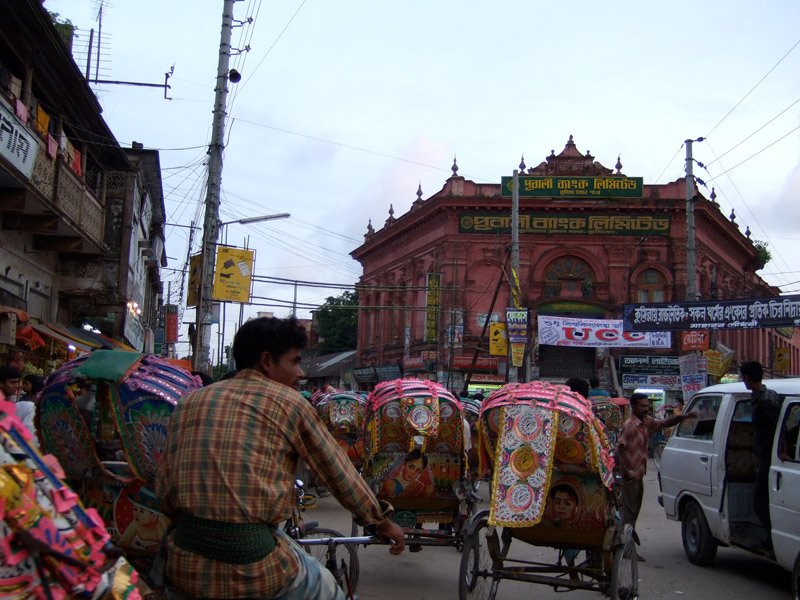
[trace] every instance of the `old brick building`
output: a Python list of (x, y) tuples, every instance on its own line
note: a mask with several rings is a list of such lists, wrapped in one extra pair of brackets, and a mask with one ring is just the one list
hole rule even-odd
[[(630, 186), (632, 191), (620, 193), (576, 190), (520, 197), (520, 269), (521, 305), (531, 310), (531, 375), (563, 381), (564, 377), (598, 375), (609, 383), (614, 373), (613, 358), (629, 350), (538, 345), (535, 331), (537, 315), (556, 315), (600, 319), (620, 319), (624, 302), (666, 302), (686, 300), (687, 274), (686, 195), (684, 178), (665, 184), (648, 184), (623, 174), (619, 158), (614, 169), (606, 168), (588, 153), (580, 153), (571, 135), (563, 150), (530, 169), (520, 164), (521, 175), (594, 181), (608, 189)], [(506, 359), (487, 356), (488, 341), (479, 344), (485, 320), (504, 320), (504, 309), (511, 304), (507, 252), (510, 242), (511, 199), (502, 194), (500, 183), (477, 183), (460, 176), (454, 161), (453, 172), (440, 191), (425, 199), (420, 189), (408, 213), (395, 218), (392, 208), (382, 228), (375, 230), (370, 222), (364, 243), (351, 254), (364, 267), (360, 287), (358, 366), (385, 368), (402, 365), (405, 371), (441, 378), (457, 389), (471, 363), (475, 347), (480, 346), (476, 375), (479, 381), (503, 381)], [(699, 193), (694, 204), (698, 299), (725, 299), (771, 297), (780, 293), (759, 276), (759, 249), (733, 218), (723, 215), (711, 192), (709, 199)], [(735, 349), (737, 359), (758, 359), (768, 366), (775, 347), (790, 347), (792, 372), (796, 372), (800, 357), (795, 330), (745, 329), (719, 332), (714, 340)], [(676, 334), (671, 348), (655, 352), (673, 355), (681, 354)], [(438, 286), (434, 295), (439, 309), (431, 309), (431, 286)]]

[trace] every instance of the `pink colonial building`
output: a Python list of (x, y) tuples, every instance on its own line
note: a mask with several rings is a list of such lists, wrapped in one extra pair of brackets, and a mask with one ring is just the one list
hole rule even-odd
[[(676, 357), (682, 353), (680, 332), (672, 333), (672, 348), (658, 349), (570, 347), (540, 344), (536, 332), (537, 315), (600, 319), (621, 319), (624, 303), (685, 301), (687, 282), (687, 234), (685, 178), (662, 185), (644, 184), (640, 178), (624, 176), (619, 160), (612, 170), (579, 151), (571, 136), (563, 150), (530, 169), (520, 164), (520, 175), (544, 177), (529, 187), (554, 186), (550, 192), (523, 190), (520, 200), (519, 270), (520, 304), (530, 310), (531, 335), (525, 377), (561, 381), (572, 376), (598, 376), (606, 387), (620, 387), (619, 356)], [(511, 241), (511, 199), (498, 183), (476, 183), (459, 176), (456, 163), (442, 189), (425, 200), (420, 189), (408, 213), (395, 218), (393, 208), (379, 231), (369, 224), (364, 243), (351, 253), (364, 269), (359, 285), (358, 359), (355, 374), (362, 387), (403, 372), (442, 381), (459, 390), (469, 370), (474, 388), (504, 382), (508, 359), (489, 355), (488, 321), (505, 321), (505, 308), (512, 305), (508, 251)], [(755, 272), (764, 266), (758, 247), (734, 220), (722, 214), (712, 191), (710, 198), (697, 194), (695, 203), (697, 299), (718, 301), (772, 297), (780, 294)], [(798, 373), (800, 338), (793, 328), (726, 329), (710, 335), (711, 346), (734, 349), (737, 361), (755, 358), (771, 371), (776, 349), (788, 349), (790, 365), (783, 373)], [(586, 182), (599, 189), (628, 189), (621, 192), (585, 191)]]

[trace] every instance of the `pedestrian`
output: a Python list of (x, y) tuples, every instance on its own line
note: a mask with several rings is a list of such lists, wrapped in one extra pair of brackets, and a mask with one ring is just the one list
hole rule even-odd
[(12, 402), (16, 402), (18, 398), (20, 387), (20, 373), (17, 368), (9, 365), (0, 366), (0, 390), (5, 395), (6, 401)]
[(579, 393), (585, 399), (589, 397), (590, 386), (588, 381), (582, 378), (573, 377), (566, 380), (564, 385), (568, 386), (571, 391)]
[(600, 382), (597, 376), (594, 376), (589, 379), (589, 384), (590, 388), (588, 393), (588, 397), (598, 397), (596, 396), (610, 397), (610, 393), (606, 390), (600, 387)]
[[(622, 525), (629, 524), (635, 528), (643, 498), (644, 486), (643, 482), (647, 467), (648, 449), (648, 441), (651, 434), (666, 427), (673, 426), (685, 420), (696, 417), (694, 413), (673, 416), (667, 419), (657, 420), (651, 416), (651, 400), (645, 393), (633, 393), (630, 398), (632, 413), (623, 423), (617, 443), (616, 454), (616, 461), (622, 480), (619, 485), (621, 505), (620, 509)], [(639, 556), (639, 561), (644, 561), (644, 557)]]
[(170, 419), (168, 437), (155, 487), (163, 511), (176, 525), (166, 540), (166, 575), (169, 586), (194, 597), (217, 598), (344, 600), (344, 593), (338, 588), (331, 573), (283, 532), (280, 526), (290, 517), (295, 504), (295, 476), (298, 460), (303, 459), (338, 500), (361, 521), (376, 525), (376, 532), (394, 543), (389, 552), (398, 555), (405, 547), (403, 530), (389, 518), (392, 508), (388, 503), (379, 502), (312, 406), (299, 394), (298, 385), (304, 374), (300, 366), (301, 352), (307, 345), (307, 332), (296, 319), (260, 318), (246, 322), (235, 334), (232, 351), (239, 370), (235, 377), (184, 395)]
[(766, 546), (771, 546), (771, 525), (769, 509), (769, 497), (768, 480), (771, 458), (771, 450), (775, 431), (777, 427), (782, 400), (774, 390), (770, 390), (762, 383), (763, 375), (763, 367), (758, 361), (747, 361), (740, 364), (739, 371), (743, 382), (746, 388), (751, 391), (751, 395), (753, 434), (753, 451), (758, 462), (753, 501), (754, 512), (761, 522), (766, 532)]
[(16, 403), (16, 414), (33, 435), (36, 441), (34, 419), (38, 397), (44, 386), (42, 377), (32, 374), (26, 374), (22, 379), (21, 387), (22, 393)]

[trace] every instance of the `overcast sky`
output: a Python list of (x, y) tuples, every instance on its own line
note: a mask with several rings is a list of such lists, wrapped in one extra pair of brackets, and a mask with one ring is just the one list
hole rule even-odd
[[(670, 182), (684, 175), (683, 139), (705, 136), (707, 140), (694, 146), (694, 156), (708, 167), (694, 172), (715, 189), (725, 215), (734, 209), (742, 229), (749, 226), (754, 239), (767, 241), (774, 258), (760, 274), (786, 292), (800, 292), (800, 51), (800, 3), (795, 0), (763, 0), (568, 2), (445, 0), (246, 0), (236, 3), (234, 18), (253, 22), (234, 29), (233, 46), (251, 50), (231, 59), (243, 80), (231, 88), (222, 188), (221, 220), (290, 211), (292, 218), (251, 226), (229, 225), (228, 242), (242, 244), (246, 235), (257, 252), (255, 274), (353, 285), (362, 271), (348, 253), (362, 243), (368, 220), (380, 229), (392, 204), (397, 217), (408, 210), (420, 183), (425, 197), (441, 190), (456, 155), (461, 175), (479, 182), (496, 182), (516, 168), (523, 153), (528, 166), (536, 165), (573, 135), (578, 148), (612, 168), (620, 155), (625, 175), (643, 177), (646, 184)], [(103, 10), (100, 79), (159, 83), (174, 63), (169, 101), (159, 89), (116, 85), (95, 86), (107, 122), (123, 146), (135, 141), (160, 150), (168, 223), (202, 224), (205, 198), (204, 159), (210, 135), (223, 0), (115, 0)], [(78, 54), (98, 25), (96, 0), (46, 0), (45, 6), (79, 27)], [(182, 269), (188, 252), (188, 228), (167, 227), (170, 268)], [(253, 294), (292, 302), (293, 287), (257, 285)], [(318, 304), (339, 291), (300, 287), (297, 301)], [(180, 273), (168, 271), (176, 300)], [(264, 307), (284, 317), (291, 308)], [(238, 318), (238, 311), (228, 311), (229, 326)]]

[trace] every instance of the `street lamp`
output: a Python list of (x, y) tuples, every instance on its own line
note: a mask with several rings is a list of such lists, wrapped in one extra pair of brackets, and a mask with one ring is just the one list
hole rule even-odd
[[(236, 223), (244, 225), (266, 221), (287, 218), (291, 217), (290, 213), (278, 213), (274, 214), (243, 218), (219, 223), (222, 233), (223, 244), (227, 246), (227, 226)], [(218, 325), (218, 341), (217, 356), (218, 364), (222, 363), (222, 352), (224, 348), (226, 313), (226, 302), (222, 302), (222, 315), (220, 316), (221, 328)], [(243, 305), (240, 305), (240, 324), (243, 317)], [(198, 331), (199, 329), (200, 317), (198, 313)]]

